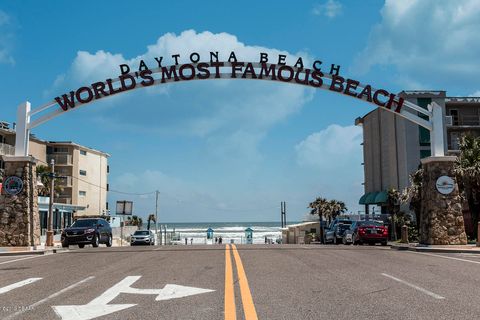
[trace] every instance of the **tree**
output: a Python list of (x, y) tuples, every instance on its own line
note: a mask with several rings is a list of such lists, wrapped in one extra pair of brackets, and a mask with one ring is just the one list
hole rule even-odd
[(329, 202), (329, 206), (327, 206), (327, 207), (329, 211), (329, 216), (330, 220), (333, 219), (335, 219), (338, 215), (347, 211), (347, 208), (344, 202), (336, 200), (332, 200), (330, 201)]
[(150, 214), (148, 217), (147, 222), (147, 230), (150, 230), (150, 222), (153, 221), (151, 222), (156, 222), (155, 217), (155, 215), (154, 214)]
[(320, 231), (318, 236), (320, 241), (323, 242), (323, 221), (324, 213), (328, 211), (327, 209), (329, 202), (325, 198), (317, 197), (314, 201), (309, 204), (307, 207), (311, 209), (310, 214), (313, 215), (318, 215), (319, 217), (320, 229), (319, 228)]
[[(51, 176), (50, 178), (51, 171), (50, 167), (43, 165), (39, 165), (36, 169), (37, 175), (37, 179), (41, 179), (40, 180), (43, 185), (40, 189), (39, 187), (39, 193), (38, 191), (39, 196), (50, 197)], [(55, 178), (55, 197), (58, 197), (63, 190), (63, 189), (59, 184), (60, 178)]]
[(127, 221), (126, 220), (127, 225), (136, 226), (140, 228), (143, 224), (143, 222), (141, 218), (135, 215), (131, 216), (128, 216)]
[(409, 178), (410, 182), (410, 186), (404, 189), (400, 195), (400, 201), (403, 203), (409, 203), (410, 210), (414, 211), (415, 215), (416, 224), (417, 232), (419, 232), (421, 215), (422, 204), (421, 197), (421, 193), (423, 185), (423, 176), (424, 172), (420, 164), (417, 171), (411, 174)]
[(393, 240), (397, 240), (397, 228), (396, 223), (397, 219), (397, 215), (399, 211), (399, 203), (401, 195), (399, 191), (393, 188), (392, 188), (388, 190), (387, 195), (387, 209), (390, 214), (391, 214), (392, 228), (392, 235), (394, 236)]
[(480, 212), (480, 137), (475, 137), (468, 135), (464, 135), (460, 141), (460, 154), (457, 158), (454, 169), (460, 191), (462, 192), (467, 201), (471, 215), (473, 224), (473, 239), (477, 239), (478, 235), (478, 228), (477, 228)]

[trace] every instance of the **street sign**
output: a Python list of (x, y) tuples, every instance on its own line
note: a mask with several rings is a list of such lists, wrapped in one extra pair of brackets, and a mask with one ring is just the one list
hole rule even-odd
[(441, 176), (437, 179), (436, 184), (437, 191), (444, 195), (447, 195), (453, 192), (455, 183), (453, 179), (451, 177), (447, 176)]
[(68, 305), (52, 306), (56, 314), (63, 320), (88, 320), (130, 308), (136, 306), (136, 304), (107, 304), (122, 293), (131, 294), (157, 295), (155, 301), (162, 301), (190, 296), (204, 293), (213, 292), (214, 290), (168, 284), (162, 289), (142, 289), (130, 287), (142, 276), (128, 276), (121, 281), (105, 291), (103, 294), (84, 305)]
[(117, 201), (116, 204), (116, 214), (119, 215), (132, 215), (133, 209), (133, 202), (131, 201)]

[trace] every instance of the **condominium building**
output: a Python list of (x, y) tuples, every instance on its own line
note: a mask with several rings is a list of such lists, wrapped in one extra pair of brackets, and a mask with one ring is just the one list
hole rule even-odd
[[(62, 178), (56, 180), (57, 185), (61, 186), (60, 190), (54, 200), (54, 229), (59, 229), (71, 222), (73, 218), (83, 216), (97, 216), (106, 214), (108, 210), (108, 177), (109, 169), (108, 162), (109, 154), (71, 142), (44, 141), (31, 135), (29, 145), (29, 154), (38, 160), (37, 166), (50, 164), (53, 159), (55, 166), (55, 173)], [(0, 122), (0, 155), (14, 155), (15, 149), (15, 128), (11, 128), (7, 122)], [(46, 225), (48, 206), (48, 198), (40, 197), (39, 202), (40, 219), (43, 230)], [(4, 167), (0, 156), (0, 169)]]
[[(430, 135), (429, 131), (391, 112), (378, 108), (355, 120), (355, 124), (363, 127), (364, 183), (365, 192), (359, 202), (365, 205), (368, 211), (368, 205), (384, 205), (386, 200), (386, 192), (392, 188), (401, 190), (409, 185), (409, 175), (419, 168), (421, 159), (431, 155)], [(399, 94), (405, 99), (421, 107), (425, 108), (433, 101), (442, 106), (445, 119), (444, 133), (445, 149), (445, 154), (452, 155), (459, 154), (459, 141), (462, 135), (467, 134), (480, 137), (480, 98), (474, 97), (448, 97), (445, 91), (404, 91)], [(405, 206), (402, 210), (409, 210)]]

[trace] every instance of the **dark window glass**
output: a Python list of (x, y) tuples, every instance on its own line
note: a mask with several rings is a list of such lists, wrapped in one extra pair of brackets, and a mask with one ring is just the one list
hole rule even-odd
[(78, 220), (73, 223), (72, 227), (95, 227), (97, 224), (98, 220), (96, 219), (80, 219), (82, 220)]

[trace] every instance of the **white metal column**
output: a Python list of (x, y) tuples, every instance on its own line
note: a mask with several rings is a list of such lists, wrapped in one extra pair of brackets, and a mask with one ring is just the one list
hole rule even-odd
[(435, 102), (433, 102), (428, 105), (428, 109), (432, 114), (430, 121), (432, 125), (431, 136), (431, 147), (432, 155), (430, 156), (436, 157), (440, 157), (445, 156), (444, 130), (444, 119), (442, 111), (442, 107)]
[(16, 136), (15, 149), (15, 156), (28, 156), (29, 152), (29, 137), (30, 127), (29, 129), (30, 121), (30, 116), (31, 106), (30, 102), (26, 101), (20, 105), (17, 110)]

